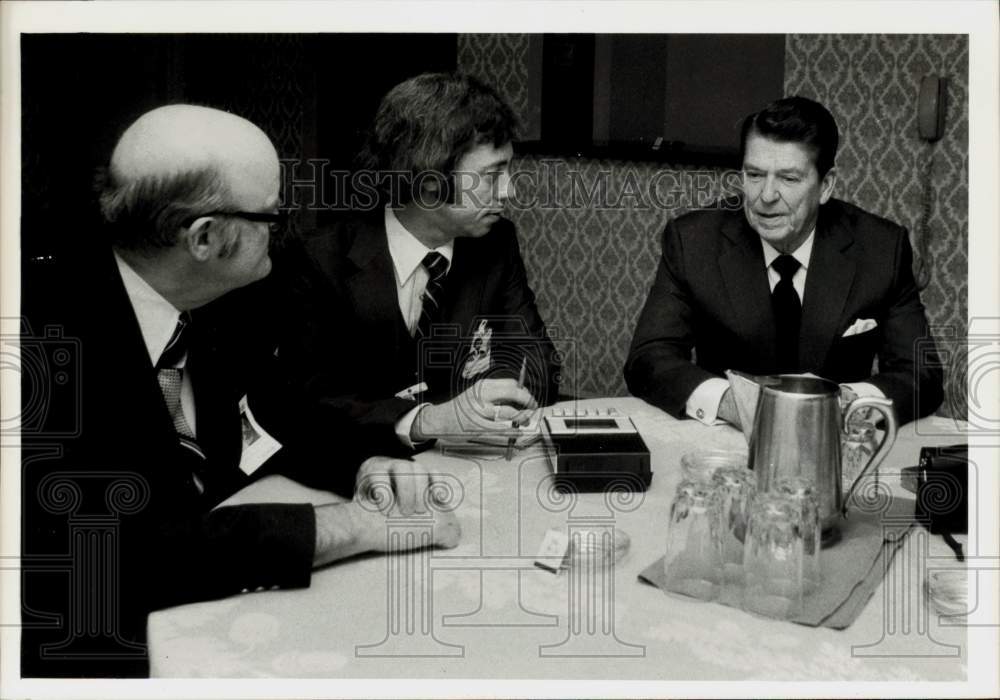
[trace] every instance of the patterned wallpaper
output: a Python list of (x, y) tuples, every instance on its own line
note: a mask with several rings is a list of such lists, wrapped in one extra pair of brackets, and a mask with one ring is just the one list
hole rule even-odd
[(528, 65), (529, 36), (521, 34), (466, 34), (458, 36), (458, 55), (457, 64), (461, 70), (490, 82), (505, 98), (522, 121), (526, 118), (529, 108)]
[[(965, 36), (791, 35), (786, 42), (786, 92), (811, 96), (829, 105), (843, 131), (838, 195), (909, 227), (918, 259), (917, 272), (928, 287), (922, 292), (932, 325), (953, 327), (960, 338), (966, 333), (968, 54)], [(618, 395), (626, 393), (621, 372), (635, 322), (654, 274), (661, 230), (670, 219), (720, 191), (725, 182), (720, 171), (617, 161), (585, 159), (550, 159), (533, 156), (518, 159), (518, 201), (511, 214), (520, 231), (526, 266), (544, 318), (557, 333), (556, 344), (567, 353), (567, 389), (585, 395)], [(526, 35), (459, 35), (459, 67), (495, 84), (518, 111), (527, 109)], [(929, 72), (949, 77), (947, 128), (943, 140), (931, 145), (917, 138), (915, 104), (920, 78)], [(964, 370), (949, 372), (948, 398), (942, 411), (963, 417), (965, 412)]]
[(717, 199), (721, 188), (721, 171), (655, 164), (581, 158), (557, 159), (534, 156), (516, 159), (518, 194), (509, 214), (520, 232), (526, 266), (542, 315), (552, 329), (556, 345), (566, 356), (563, 391), (584, 396), (627, 395), (622, 370), (637, 318), (654, 275), (660, 251), (660, 236), (668, 220), (690, 209), (696, 200), (705, 205)]
[[(509, 213), (520, 233), (523, 256), (540, 310), (565, 358), (563, 391), (584, 396), (627, 395), (622, 370), (637, 318), (657, 266), (662, 230), (670, 219), (690, 209), (696, 197), (702, 204), (716, 199), (720, 188), (721, 170), (599, 159), (522, 156), (515, 161), (517, 195)], [(527, 35), (459, 35), (458, 67), (495, 85), (524, 121), (528, 106)]]
[[(187, 81), (185, 99), (229, 111), (245, 118), (257, 125), (268, 135), (281, 159), (303, 159), (314, 148), (307, 118), (315, 112), (315, 97), (307, 87), (308, 66), (304, 36), (295, 34), (269, 34), (265, 35), (230, 35), (222, 40), (217, 36), (187, 38), (189, 44), (198, 48), (185, 53)], [(215, 54), (218, 61), (238, 62), (245, 68), (226, 71), (232, 77), (228, 83), (220, 84), (217, 75), (221, 72), (217, 66), (215, 73), (203, 77), (192, 62), (203, 58), (207, 53)], [(290, 229), (309, 228), (315, 217), (304, 209), (289, 219)], [(245, 67), (248, 62), (253, 68), (248, 71)]]
[[(964, 338), (967, 332), (968, 252), (968, 41), (965, 35), (790, 35), (786, 42), (786, 92), (811, 97), (827, 105), (837, 119), (843, 141), (838, 157), (838, 196), (908, 227), (915, 252), (915, 270), (930, 320), (938, 336)], [(922, 76), (933, 74), (947, 77), (947, 107), (944, 136), (932, 144), (918, 138), (916, 100)], [(944, 413), (965, 417), (967, 393), (964, 368), (948, 371)]]

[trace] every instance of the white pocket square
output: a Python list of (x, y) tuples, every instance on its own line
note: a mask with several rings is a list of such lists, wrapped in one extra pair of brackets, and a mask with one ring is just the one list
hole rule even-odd
[(843, 333), (842, 337), (847, 337), (867, 332), (877, 327), (877, 322), (872, 319), (858, 319)]

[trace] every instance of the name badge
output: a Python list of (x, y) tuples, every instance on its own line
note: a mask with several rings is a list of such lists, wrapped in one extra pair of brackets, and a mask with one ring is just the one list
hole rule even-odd
[(245, 394), (239, 403), (242, 434), (242, 447), (239, 468), (248, 476), (253, 474), (257, 469), (280, 449), (282, 445), (262, 428), (253, 415), (248, 404), (247, 396)]
[(487, 321), (482, 320), (474, 333), (467, 358), (463, 367), (462, 374), (462, 379), (470, 379), (488, 371), (491, 366), (491, 349), (492, 329), (488, 326)]

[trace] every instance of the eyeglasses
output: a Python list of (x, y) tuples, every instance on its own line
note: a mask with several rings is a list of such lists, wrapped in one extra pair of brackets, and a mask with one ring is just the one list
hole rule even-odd
[(184, 222), (185, 227), (190, 227), (197, 219), (207, 217), (217, 216), (234, 217), (253, 222), (268, 223), (271, 234), (278, 234), (284, 231), (287, 225), (288, 217), (288, 212), (280, 210), (277, 212), (255, 212), (233, 211), (214, 211), (198, 215), (191, 218)]

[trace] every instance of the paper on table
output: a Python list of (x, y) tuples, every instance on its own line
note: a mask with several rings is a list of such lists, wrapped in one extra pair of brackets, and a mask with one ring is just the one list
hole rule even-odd
[[(824, 626), (836, 629), (846, 628), (858, 617), (882, 579), (888, 563), (901, 545), (912, 522), (914, 503), (911, 499), (895, 498), (885, 512), (869, 513), (855, 511), (841, 523), (842, 540), (821, 554), (823, 582), (819, 589), (806, 597), (804, 613), (792, 621), (809, 626)], [(662, 589), (665, 587), (662, 557), (639, 574), (639, 579)]]

